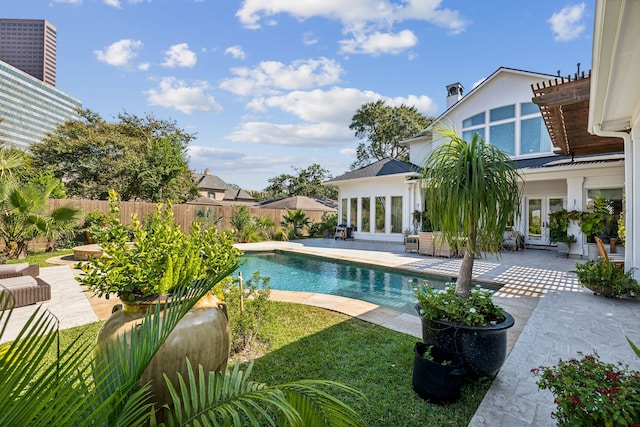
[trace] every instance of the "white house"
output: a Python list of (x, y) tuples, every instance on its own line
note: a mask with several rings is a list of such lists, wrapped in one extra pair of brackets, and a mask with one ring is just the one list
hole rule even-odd
[[(549, 241), (547, 226), (548, 213), (561, 208), (587, 210), (594, 196), (605, 195), (619, 212), (622, 207), (625, 178), (624, 157), (622, 153), (575, 156), (563, 149), (564, 155), (557, 154), (556, 140), (550, 137), (540, 106), (533, 102), (535, 87), (549, 88), (558, 80), (565, 81), (557, 76), (507, 68), (499, 68), (463, 97), (463, 85), (457, 83), (447, 86), (447, 110), (435, 121), (455, 129), (465, 140), (477, 132), (486, 142), (495, 145), (512, 156), (523, 175), (522, 217), (514, 225), (529, 247), (548, 247)], [(326, 183), (339, 188), (339, 217), (342, 223), (355, 226), (354, 237), (358, 239), (396, 241), (401, 242), (405, 231), (414, 229), (413, 212), (423, 210), (422, 190), (418, 179), (420, 168), (429, 152), (440, 143), (432, 126), (420, 135), (405, 142), (410, 150), (410, 163), (387, 159), (337, 177)], [(578, 243), (571, 246), (571, 253), (575, 256), (586, 254), (579, 228), (575, 225), (568, 231), (578, 237)]]

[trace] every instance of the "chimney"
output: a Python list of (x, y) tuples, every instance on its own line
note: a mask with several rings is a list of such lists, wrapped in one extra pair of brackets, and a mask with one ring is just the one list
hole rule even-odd
[(462, 98), (464, 87), (459, 83), (454, 83), (446, 86), (447, 94), (447, 110), (456, 103)]
[(207, 168), (205, 168), (204, 173), (204, 175), (210, 175), (211, 171)]

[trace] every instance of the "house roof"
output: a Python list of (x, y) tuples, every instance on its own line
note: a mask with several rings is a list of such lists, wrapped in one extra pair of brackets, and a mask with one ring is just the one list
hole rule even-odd
[(225, 190), (229, 187), (224, 181), (217, 176), (208, 174), (193, 174), (196, 181), (198, 188), (203, 189), (221, 190)]
[(337, 211), (337, 204), (334, 200), (333, 203), (329, 203), (323, 199), (318, 199), (305, 196), (294, 196), (276, 200), (268, 201), (261, 203), (256, 207), (272, 209), (300, 209), (310, 211)]
[(610, 153), (608, 154), (603, 154), (579, 156), (563, 156), (555, 155), (544, 157), (539, 157), (527, 159), (521, 159), (514, 161), (519, 169), (527, 169), (546, 168), (583, 165), (590, 165), (602, 163), (617, 162), (624, 162), (624, 153)]
[(551, 78), (556, 77), (553, 75), (529, 71), (506, 67), (500, 67), (465, 95), (457, 102), (451, 106), (436, 119), (427, 129), (428, 130), (443, 117), (447, 115), (452, 111), (458, 108), (462, 103), (471, 98), (471, 97), (485, 86), (502, 74), (507, 73), (529, 76), (535, 78)]
[(623, 139), (616, 137), (602, 137), (589, 133), (588, 126), (590, 95), (590, 75), (576, 74), (572, 77), (557, 77), (549, 81), (530, 85), (534, 95), (532, 101), (538, 105), (552, 142), (558, 153), (564, 155), (582, 155), (607, 153), (623, 151)]
[(387, 158), (378, 161), (372, 164), (346, 173), (325, 182), (325, 184), (331, 184), (349, 180), (369, 178), (378, 177), (401, 174), (405, 174), (416, 175), (420, 173), (420, 167), (415, 164), (392, 158)]

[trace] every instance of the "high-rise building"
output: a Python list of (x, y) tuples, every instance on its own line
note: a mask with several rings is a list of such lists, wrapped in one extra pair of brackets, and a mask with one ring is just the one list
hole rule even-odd
[(26, 73), (0, 60), (0, 143), (6, 145), (24, 149), (28, 149), (31, 144), (42, 141), (46, 134), (55, 130), (58, 125), (68, 120), (80, 119), (77, 110), (83, 106), (80, 101)]
[(45, 20), (25, 19), (10, 19), (0, 18), (0, 60), (5, 62), (17, 68), (50, 85), (55, 86), (56, 82), (56, 56), (57, 34), (56, 27)]

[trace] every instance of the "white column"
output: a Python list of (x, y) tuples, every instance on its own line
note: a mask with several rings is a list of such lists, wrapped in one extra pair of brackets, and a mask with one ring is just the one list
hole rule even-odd
[[(584, 207), (583, 192), (584, 177), (569, 177), (567, 180), (567, 211), (577, 210), (581, 211)], [(587, 254), (586, 249), (583, 248), (587, 241), (583, 239), (583, 235), (577, 222), (570, 220), (567, 233), (576, 236), (577, 242), (571, 245), (569, 255), (575, 257), (580, 257)]]
[[(625, 270), (633, 267), (640, 268), (640, 185), (636, 185), (640, 179), (640, 150), (636, 144), (640, 144), (640, 114), (633, 127), (629, 141), (625, 141), (625, 194), (626, 198), (625, 209), (625, 230), (626, 234), (625, 251)], [(640, 270), (635, 270), (634, 277), (640, 281)]]

